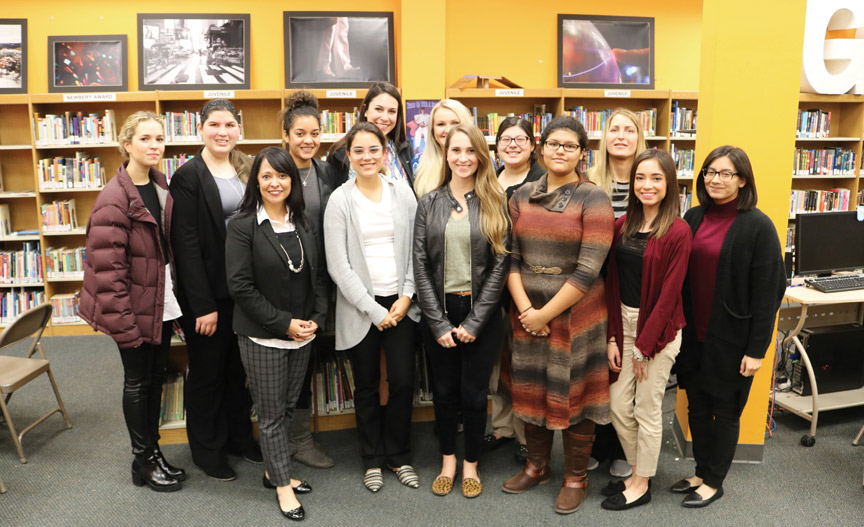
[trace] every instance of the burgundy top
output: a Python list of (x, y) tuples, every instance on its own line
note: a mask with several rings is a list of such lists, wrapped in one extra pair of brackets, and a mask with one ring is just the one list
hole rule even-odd
[(714, 204), (707, 208), (704, 217), (693, 238), (688, 275), (690, 286), (694, 327), (698, 342), (705, 342), (706, 335), (714, 299), (719, 255), (726, 236), (733, 222), (738, 214), (738, 198), (721, 205)]

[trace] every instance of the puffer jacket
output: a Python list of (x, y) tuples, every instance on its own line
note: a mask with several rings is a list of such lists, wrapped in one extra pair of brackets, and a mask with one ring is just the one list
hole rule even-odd
[[(454, 329), (446, 314), (444, 286), (445, 242), (446, 225), (453, 211), (461, 212), (461, 206), (451, 192), (448, 185), (443, 186), (423, 196), (418, 202), (414, 230), (413, 255), (414, 280), (419, 303), (425, 320), (433, 335), (437, 337)], [(469, 212), (471, 250), (470, 255), (472, 300), (470, 313), (461, 324), (472, 335), (477, 336), (491, 317), (497, 312), (509, 267), (509, 254), (499, 255), (493, 254), (491, 245), (481, 231), (480, 204), (475, 192), (465, 194)], [(505, 245), (509, 248), (509, 233)]]
[[(163, 253), (159, 238), (157, 222), (147, 209), (126, 170), (125, 162), (97, 197), (87, 225), (86, 262), (78, 314), (95, 329), (111, 336), (120, 348), (135, 348), (144, 343), (157, 345), (161, 342), (166, 260), (171, 262), (170, 243), (168, 256)], [(165, 175), (154, 169), (150, 169), (150, 178), (154, 183), (160, 203), (163, 229), (166, 240), (170, 240), (170, 222), (173, 202), (170, 196)]]

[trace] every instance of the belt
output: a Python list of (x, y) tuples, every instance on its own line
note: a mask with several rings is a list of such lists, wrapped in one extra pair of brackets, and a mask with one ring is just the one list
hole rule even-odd
[(453, 292), (445, 293), (449, 295), (461, 296), (459, 297), (471, 296), (472, 292), (470, 290), (468, 291), (461, 291)]
[(543, 274), (558, 275), (562, 273), (562, 269), (559, 267), (546, 267), (538, 265), (530, 265), (525, 262), (524, 266), (528, 269), (536, 274)]

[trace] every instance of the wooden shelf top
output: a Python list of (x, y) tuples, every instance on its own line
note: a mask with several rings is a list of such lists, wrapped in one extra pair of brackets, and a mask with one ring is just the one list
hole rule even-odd
[(40, 145), (36, 145), (36, 150), (65, 149), (78, 149), (101, 148), (118, 148), (120, 143), (114, 142), (109, 143), (100, 143), (78, 144), (58, 144)]
[(853, 179), (857, 178), (857, 175), (853, 173), (854, 174), (832, 175), (803, 175), (793, 174), (792, 177), (794, 179), (807, 179), (811, 180), (816, 179), (826, 180), (843, 179)]
[(669, 98), (670, 90), (649, 90), (637, 89), (628, 85), (623, 85), (613, 90), (630, 91), (630, 97), (606, 97), (606, 89), (575, 89), (567, 88), (562, 90), (564, 98), (601, 98), (621, 100), (634, 99), (634, 100), (649, 99), (663, 100)]
[(0, 150), (6, 150), (10, 151), (15, 150), (29, 150), (33, 147), (29, 144), (11, 144), (9, 145), (0, 145)]
[(0, 105), (24, 105), (28, 104), (29, 98), (30, 96), (27, 94), (7, 94), (0, 96)]
[[(184, 101), (191, 100), (203, 105), (202, 101), (208, 100), (211, 98), (205, 98), (203, 90), (156, 90), (155, 93), (157, 101)], [(228, 99), (233, 100), (273, 100), (281, 103), (282, 95), (282, 90), (247, 90), (239, 89), (233, 90), (228, 87), (216, 91), (234, 91), (234, 96)]]
[(672, 90), (670, 93), (670, 98), (674, 100), (698, 101), (698, 91), (681, 91)]
[(58, 193), (81, 192), (99, 192), (105, 187), (96, 187), (92, 188), (40, 188), (39, 193)]
[[(117, 103), (132, 102), (156, 102), (156, 92), (119, 92), (112, 92), (116, 97), (116, 101), (86, 101), (64, 102), (64, 94), (60, 93), (38, 94), (30, 94), (30, 101), (34, 104), (63, 104), (72, 107), (78, 104), (95, 104), (107, 106), (109, 107)], [(104, 95), (104, 93), (100, 93), (99, 95)]]
[(809, 138), (803, 137), (796, 137), (796, 142), (856, 142), (861, 141), (861, 137), (845, 137), (839, 136), (837, 137)]
[(43, 236), (54, 236), (77, 235), (86, 235), (86, 227), (79, 227), (70, 230), (62, 231), (42, 231)]
[(845, 94), (835, 95), (800, 93), (799, 96), (799, 102), (803, 103), (808, 102), (838, 103), (860, 103), (864, 102), (864, 95)]
[(48, 282), (81, 282), (83, 279), (83, 271), (80, 276), (74, 277), (49, 277), (45, 280)]
[(0, 288), (8, 288), (29, 287), (42, 287), (46, 284), (43, 282), (30, 282), (26, 283), (0, 283)]
[[(552, 99), (561, 97), (561, 90), (556, 88), (554, 89), (522, 89), (523, 97), (505, 96), (497, 96), (496, 93), (499, 89), (493, 88), (448, 88), (446, 93), (448, 98), (455, 99), (494, 98), (509, 99), (532, 98), (548, 98)], [(512, 91), (515, 89), (509, 88), (499, 88), (502, 90)]]
[(4, 191), (0, 193), (0, 199), (30, 198), (35, 198), (36, 196), (35, 191)]
[(40, 238), (38, 234), (34, 234), (32, 235), (18, 235), (0, 236), (0, 241), (4, 242), (9, 241), (39, 241)]

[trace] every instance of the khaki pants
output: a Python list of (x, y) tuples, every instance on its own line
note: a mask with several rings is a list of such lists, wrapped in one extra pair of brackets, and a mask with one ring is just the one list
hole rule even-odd
[(623, 344), (622, 368), (618, 380), (610, 386), (610, 400), (612, 420), (629, 464), (635, 466), (636, 475), (643, 477), (651, 477), (655, 476), (662, 439), (662, 403), (669, 374), (681, 347), (681, 333), (680, 329), (674, 340), (647, 362), (647, 379), (636, 382), (633, 366), (632, 351), (635, 345), (637, 322), (639, 310), (622, 304)]
[[(499, 352), (493, 367), (489, 385), (489, 391), (492, 403), (491, 420), (493, 433), (499, 434), (503, 437), (515, 437), (519, 444), (526, 444), (524, 428), (524, 423), (514, 415), (512, 404), (512, 396), (507, 386), (500, 382), (501, 363), (503, 354)], [(505, 336), (501, 343), (502, 352), (504, 347), (509, 347), (512, 339), (512, 330), (509, 313), (505, 312)]]

